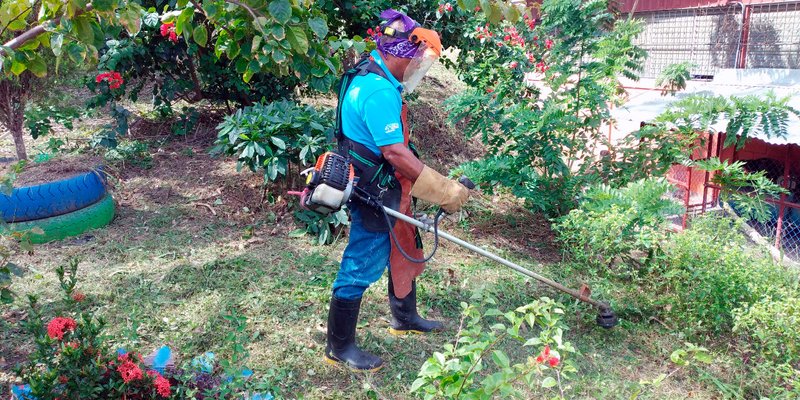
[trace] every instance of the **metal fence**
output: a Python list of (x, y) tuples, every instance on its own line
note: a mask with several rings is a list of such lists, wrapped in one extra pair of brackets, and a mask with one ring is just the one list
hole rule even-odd
[(800, 1), (746, 6), (738, 3), (720, 7), (691, 8), (638, 13), (634, 15), (643, 20), (645, 28), (635, 42), (649, 52), (641, 77), (654, 78), (667, 66), (674, 63), (687, 61), (695, 64), (690, 73), (699, 78), (711, 78), (722, 68), (800, 68)]

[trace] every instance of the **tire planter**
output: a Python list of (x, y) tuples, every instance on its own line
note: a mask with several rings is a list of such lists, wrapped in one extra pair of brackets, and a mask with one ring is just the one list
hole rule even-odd
[(36, 220), (58, 216), (82, 209), (96, 203), (106, 195), (106, 179), (101, 167), (97, 169), (61, 180), (25, 187), (15, 188), (11, 195), (0, 195), (0, 213), (3, 221), (12, 223)]
[(35, 228), (41, 229), (43, 234), (30, 233), (30, 241), (37, 244), (49, 242), (79, 235), (87, 231), (105, 226), (113, 219), (115, 212), (115, 205), (111, 195), (105, 195), (99, 202), (73, 212), (57, 216), (31, 221), (7, 224), (3, 228), (3, 233), (23, 232)]

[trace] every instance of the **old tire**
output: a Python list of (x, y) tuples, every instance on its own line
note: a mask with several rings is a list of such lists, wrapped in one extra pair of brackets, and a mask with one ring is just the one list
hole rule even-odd
[(111, 195), (107, 195), (98, 202), (89, 206), (76, 211), (58, 216), (31, 221), (7, 224), (3, 229), (3, 233), (25, 232), (35, 228), (41, 229), (44, 233), (30, 233), (29, 237), (32, 243), (44, 243), (82, 234), (87, 231), (105, 226), (113, 219), (115, 212), (115, 205)]
[(10, 222), (20, 222), (37, 220), (62, 215), (82, 209), (96, 203), (106, 195), (106, 180), (101, 168), (68, 178), (56, 181), (14, 189), (11, 195), (0, 194), (0, 211), (3, 221)]

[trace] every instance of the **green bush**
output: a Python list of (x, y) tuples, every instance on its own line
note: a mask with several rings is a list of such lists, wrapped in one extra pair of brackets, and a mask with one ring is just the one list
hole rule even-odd
[(757, 353), (765, 359), (777, 362), (797, 362), (800, 358), (800, 293), (796, 290), (782, 290), (775, 296), (766, 296), (748, 307), (743, 307), (734, 311), (735, 322), (734, 331), (747, 335), (750, 344)]
[(239, 169), (245, 166), (254, 172), (263, 171), (265, 182), (271, 182), (289, 176), (289, 168), (291, 164), (298, 167), (313, 164), (319, 155), (327, 150), (334, 120), (331, 110), (318, 110), (311, 106), (304, 106), (288, 101), (279, 101), (266, 104), (258, 104), (239, 110), (228, 116), (218, 126), (218, 135), (214, 152), (237, 156)]
[(647, 179), (631, 183), (622, 188), (617, 189), (604, 185), (597, 186), (587, 191), (578, 208), (561, 218), (554, 226), (560, 240), (569, 254), (577, 261), (585, 264), (595, 270), (602, 270), (619, 261), (631, 266), (648, 265), (659, 254), (662, 242), (666, 239), (666, 216), (680, 212), (682, 208), (673, 201), (664, 198), (665, 194), (671, 189), (671, 185), (662, 179)]
[(707, 215), (693, 220), (691, 228), (673, 238), (665, 249), (665, 255), (669, 263), (664, 272), (663, 289), (671, 294), (666, 301), (668, 311), (679, 324), (692, 332), (711, 332), (716, 333), (729, 332), (733, 327), (735, 310), (755, 304), (767, 296), (779, 296), (782, 288), (790, 281), (787, 272), (775, 264), (769, 256), (747, 248), (745, 238), (738, 231), (734, 222), (728, 219)]

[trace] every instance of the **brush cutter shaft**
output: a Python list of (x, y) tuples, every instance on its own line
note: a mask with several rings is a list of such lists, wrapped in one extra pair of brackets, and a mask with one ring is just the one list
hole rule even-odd
[[(484, 256), (512, 269), (522, 274), (532, 278), (572, 296), (579, 300), (593, 305), (601, 309), (608, 309), (608, 305), (582, 295), (578, 292), (550, 279), (522, 267), (517, 264), (496, 255), (484, 249), (480, 248), (440, 230), (437, 231), (439, 236), (467, 249)], [(428, 232), (433, 232), (433, 226), (421, 222), (404, 214), (398, 212), (387, 207), (383, 207), (386, 213), (396, 218), (400, 219)]]

